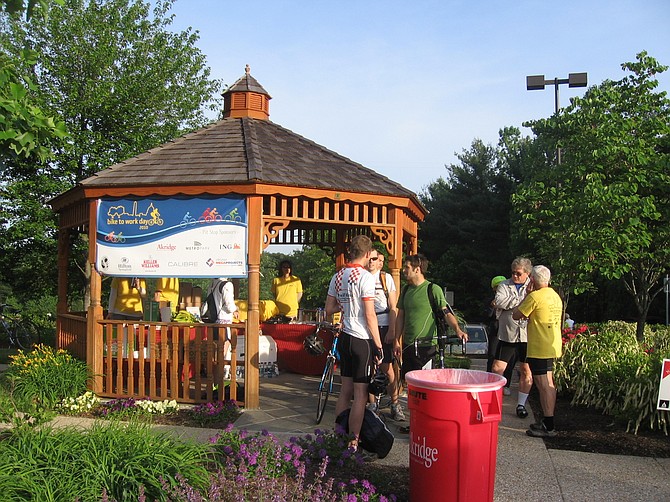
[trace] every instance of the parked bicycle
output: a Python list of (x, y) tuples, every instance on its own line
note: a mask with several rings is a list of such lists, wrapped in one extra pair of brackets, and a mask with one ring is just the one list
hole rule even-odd
[[(336, 364), (339, 359), (338, 346), (340, 328), (338, 327), (333, 334), (333, 342), (331, 348), (328, 352), (326, 362), (319, 385), (316, 419), (316, 425), (321, 422), (329, 396), (333, 391), (334, 372)], [(325, 326), (319, 326), (314, 334), (307, 337), (304, 342), (304, 347), (310, 354), (318, 356), (326, 352), (321, 332), (326, 330), (333, 331)]]
[(24, 318), (19, 314), (19, 310), (7, 304), (0, 304), (0, 330), (7, 339), (10, 345), (20, 349), (27, 350), (32, 347), (33, 341), (33, 337), (31, 333), (36, 331), (31, 322)]

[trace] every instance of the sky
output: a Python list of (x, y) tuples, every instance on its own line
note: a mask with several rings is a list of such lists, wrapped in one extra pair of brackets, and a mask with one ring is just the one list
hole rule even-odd
[[(172, 28), (175, 32), (191, 27), (199, 32), (198, 48), (205, 54), (213, 76), (230, 86), (244, 74), (245, 65), (250, 65), (251, 75), (271, 94), (270, 120), (387, 177), (418, 193), (448, 172), (444, 166), (458, 162), (456, 155), (469, 148), (475, 138), (495, 146), (500, 128), (513, 125), (529, 135), (522, 122), (550, 116), (554, 111), (554, 86), (527, 92), (525, 76), (544, 74), (546, 79), (567, 78), (569, 73), (588, 72), (588, 86), (625, 77), (620, 63), (634, 61), (637, 53), (645, 50), (662, 64), (670, 65), (670, 0), (571, 0), (557, 1), (433, 0), (327, 0), (177, 0), (171, 11), (175, 16)], [(560, 106), (568, 105), (571, 97), (583, 95), (585, 89), (560, 85)], [(660, 90), (670, 91), (670, 70), (659, 77)]]

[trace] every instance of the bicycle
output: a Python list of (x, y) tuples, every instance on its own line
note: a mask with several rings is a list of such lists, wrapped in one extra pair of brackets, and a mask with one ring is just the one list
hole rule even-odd
[[(330, 351), (328, 351), (327, 358), (323, 373), (319, 384), (316, 420), (317, 425), (321, 422), (329, 396), (333, 390), (333, 385), (335, 365), (339, 358), (338, 347), (340, 328), (338, 327), (333, 334), (333, 342)], [(305, 348), (311, 353), (319, 355), (326, 351), (322, 340), (319, 336), (319, 331), (327, 329), (323, 326), (318, 328), (313, 336), (305, 340)], [(308, 347), (310, 338), (312, 341), (310, 348)]]
[[(23, 350), (27, 350), (33, 345), (31, 331), (35, 332), (30, 322), (18, 315), (19, 310), (7, 304), (0, 304), (0, 328), (7, 337), (9, 344)], [(30, 329), (26, 328), (29, 324)]]

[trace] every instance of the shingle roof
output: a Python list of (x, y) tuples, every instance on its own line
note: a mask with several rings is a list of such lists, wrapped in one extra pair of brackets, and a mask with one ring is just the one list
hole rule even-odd
[(120, 163), (103, 170), (81, 182), (84, 187), (108, 187), (157, 185), (161, 186), (182, 185), (260, 183), (408, 197), (417, 200), (414, 193), (386, 177), (270, 121), (245, 117), (223, 119), (195, 132), (186, 135)]
[(234, 92), (253, 92), (267, 95), (269, 97), (271, 96), (268, 93), (257, 80), (248, 73), (239, 79), (230, 87), (224, 92), (224, 95)]

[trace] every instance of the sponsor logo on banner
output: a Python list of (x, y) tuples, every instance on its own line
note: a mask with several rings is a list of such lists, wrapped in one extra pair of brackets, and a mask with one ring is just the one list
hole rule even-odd
[(172, 244), (159, 243), (157, 247), (158, 250), (165, 251), (175, 251), (176, 249), (176, 245)]
[(129, 262), (129, 259), (126, 257), (122, 257), (120, 261), (117, 266), (119, 271), (129, 272), (132, 271), (132, 266)]
[(421, 463), (427, 468), (431, 468), (433, 464), (437, 462), (439, 457), (439, 453), (438, 448), (432, 447), (428, 444), (426, 436), (421, 436), (417, 434), (416, 436), (412, 435), (412, 439), (410, 445), (410, 455), (413, 461)]
[(196, 261), (178, 261), (180, 262), (169, 261), (168, 263), (168, 267), (191, 268), (198, 268), (200, 264)]
[(191, 251), (197, 251), (210, 250), (209, 246), (205, 246), (201, 243), (202, 242), (194, 241), (192, 245), (188, 246), (185, 247), (186, 250)]
[(160, 266), (157, 260), (155, 259), (145, 259), (142, 263), (142, 268), (146, 270), (156, 269), (160, 268)]

